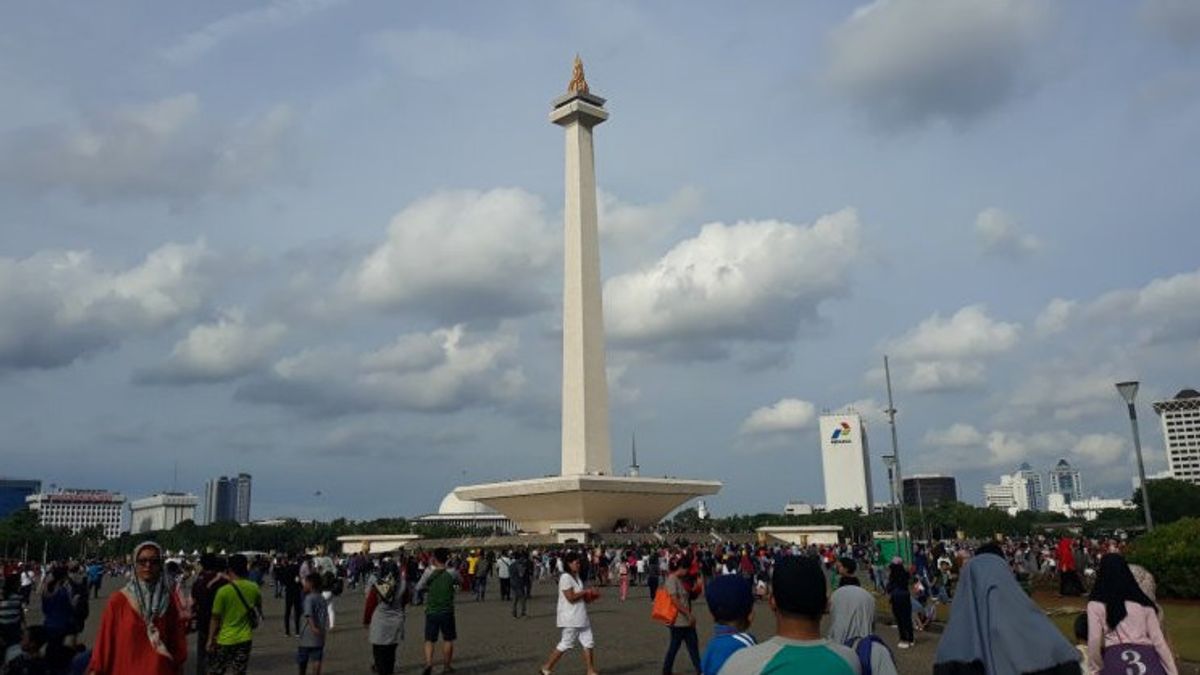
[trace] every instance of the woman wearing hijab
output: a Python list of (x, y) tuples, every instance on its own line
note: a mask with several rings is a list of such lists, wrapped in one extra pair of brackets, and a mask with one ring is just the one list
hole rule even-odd
[(1112, 674), (1123, 675), (1127, 672), (1135, 672), (1147, 675), (1177, 675), (1177, 669), (1169, 647), (1162, 632), (1156, 603), (1140, 588), (1129, 566), (1122, 555), (1111, 553), (1101, 558), (1099, 574), (1087, 605), (1088, 627), (1088, 652), (1091, 674)]
[(901, 558), (895, 557), (889, 567), (889, 575), (885, 590), (888, 595), (893, 614), (899, 633), (898, 648), (906, 649), (912, 646), (915, 641), (913, 621), (913, 613), (912, 600), (909, 589), (910, 576), (904, 566)]
[(835, 590), (830, 599), (830, 626), (828, 638), (831, 642), (844, 645), (854, 650), (862, 665), (864, 674), (869, 671), (871, 675), (898, 675), (892, 653), (874, 634), (876, 607), (874, 596), (858, 585), (848, 584)]
[(395, 671), (396, 655), (399, 642), (404, 639), (405, 607), (409, 601), (408, 584), (396, 563), (387, 560), (369, 588), (364, 611), (364, 624), (368, 625), (368, 636), (372, 649), (375, 672), (379, 675), (392, 675)]
[(102, 614), (100, 627), (95, 639), (92, 656), (87, 672), (92, 675), (120, 675), (136, 673), (140, 675), (181, 675), (187, 655), (187, 633), (177, 602), (165, 578), (163, 570), (163, 550), (157, 543), (147, 541), (134, 548), (134, 574), (125, 588), (111, 597)]
[(979, 548), (974, 557), (962, 569), (950, 617), (936, 652), (933, 675), (1080, 675), (1079, 653), (1063, 636), (1045, 614), (1020, 587), (999, 548), (992, 543)]

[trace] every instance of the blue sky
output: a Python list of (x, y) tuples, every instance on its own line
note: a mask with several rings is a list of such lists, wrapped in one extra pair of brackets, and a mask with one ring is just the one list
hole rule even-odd
[[(60, 485), (117, 488), (134, 497), (170, 487), (198, 490), (208, 476), (243, 471), (255, 474), (255, 516), (366, 517), (427, 513), (454, 484), (541, 475), (557, 470), (562, 181), (562, 132), (548, 122), (549, 102), (564, 90), (577, 51), (612, 117), (596, 132), (614, 457), (624, 460), (635, 430), (643, 472), (725, 480), (714, 513), (777, 510), (789, 499), (823, 502), (815, 414), (852, 405), (868, 416), (878, 479), (887, 442), (881, 357), (892, 355), (905, 469), (956, 474), (963, 500), (979, 502), (982, 484), (1026, 461), (1044, 471), (1062, 456), (1080, 467), (1089, 493), (1128, 493), (1132, 445), (1113, 381), (1141, 378), (1144, 403), (1200, 383), (1200, 273), (1196, 230), (1200, 87), (1200, 12), (1189, 2), (880, 1), (730, 5), (698, 3), (449, 3), (430, 5), (309, 0), (158, 7), (139, 3), (14, 5), (1, 10), (0, 113), (0, 471)], [(1140, 406), (1150, 471), (1165, 468), (1161, 435), (1148, 404)]]

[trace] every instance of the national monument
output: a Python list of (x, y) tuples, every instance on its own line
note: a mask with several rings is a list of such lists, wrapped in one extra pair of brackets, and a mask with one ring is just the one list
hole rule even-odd
[(453, 491), (460, 499), (480, 501), (512, 519), (523, 532), (554, 533), (563, 538), (582, 538), (591, 532), (609, 532), (622, 523), (637, 526), (653, 525), (675, 508), (696, 497), (718, 493), (721, 482), (613, 475), (610, 441), (593, 138), (593, 129), (608, 118), (604, 99), (589, 90), (581, 61), (577, 55), (567, 93), (554, 100), (549, 120), (565, 129), (565, 148), (562, 418), (561, 470), (558, 476), (458, 487)]

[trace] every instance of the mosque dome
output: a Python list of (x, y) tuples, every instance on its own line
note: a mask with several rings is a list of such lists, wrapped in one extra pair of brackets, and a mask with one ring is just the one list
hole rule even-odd
[(480, 502), (460, 499), (451, 490), (442, 500), (438, 510), (438, 515), (471, 515), (492, 514), (497, 512), (494, 509)]

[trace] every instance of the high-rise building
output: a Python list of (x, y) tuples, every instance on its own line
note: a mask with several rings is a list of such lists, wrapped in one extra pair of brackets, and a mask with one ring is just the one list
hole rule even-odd
[(232, 521), (247, 525), (250, 521), (250, 512), (252, 479), (249, 474), (242, 473), (235, 477), (222, 476), (208, 481), (205, 488), (205, 522), (209, 524), (221, 521)]
[(176, 525), (186, 520), (195, 520), (196, 508), (199, 500), (195, 495), (173, 492), (164, 492), (130, 502), (130, 532), (134, 534), (171, 529)]
[(1045, 510), (1045, 500), (1041, 475), (1032, 469), (1028, 463), (1023, 463), (1013, 474), (1001, 476), (1000, 484), (988, 484), (984, 485), (985, 506), (1003, 508), (1013, 513), (1026, 510), (1033, 511)]
[(1081, 500), (1085, 497), (1079, 471), (1075, 469), (1064, 459), (1060, 459), (1054, 468), (1048, 472), (1049, 494), (1062, 494), (1064, 503), (1069, 504), (1076, 500)]
[(826, 509), (831, 511), (837, 509), (860, 509), (865, 514), (870, 513), (873, 503), (868, 442), (865, 427), (859, 414), (852, 412), (822, 415), (819, 424), (820, 428)]
[(252, 479), (250, 475), (245, 473), (239, 473), (236, 479), (236, 489), (235, 518), (238, 523), (247, 525), (250, 521), (251, 503), (251, 489)]
[(984, 503), (985, 507), (1003, 509), (1007, 511), (1013, 511), (1016, 507), (1016, 503), (1013, 490), (1011, 476), (1007, 475), (1001, 477), (1001, 484), (984, 484)]
[(950, 476), (927, 474), (918, 474), (913, 476), (902, 478), (903, 505), (911, 507), (935, 507), (941, 504), (957, 502), (957, 492), (956, 479)]
[(18, 511), (26, 508), (26, 497), (41, 492), (41, 481), (5, 478), (0, 478), (0, 518), (7, 517)]
[(1153, 402), (1153, 408), (1160, 417), (1169, 470), (1171, 477), (1196, 484), (1200, 484), (1200, 393), (1193, 389), (1183, 389), (1171, 400)]
[(65, 527), (75, 532), (94, 526), (100, 526), (106, 538), (112, 538), (120, 535), (122, 518), (125, 499), (121, 494), (103, 490), (60, 489), (52, 493), (37, 493), (26, 497), (27, 507), (38, 513), (39, 521), (45, 527)]

